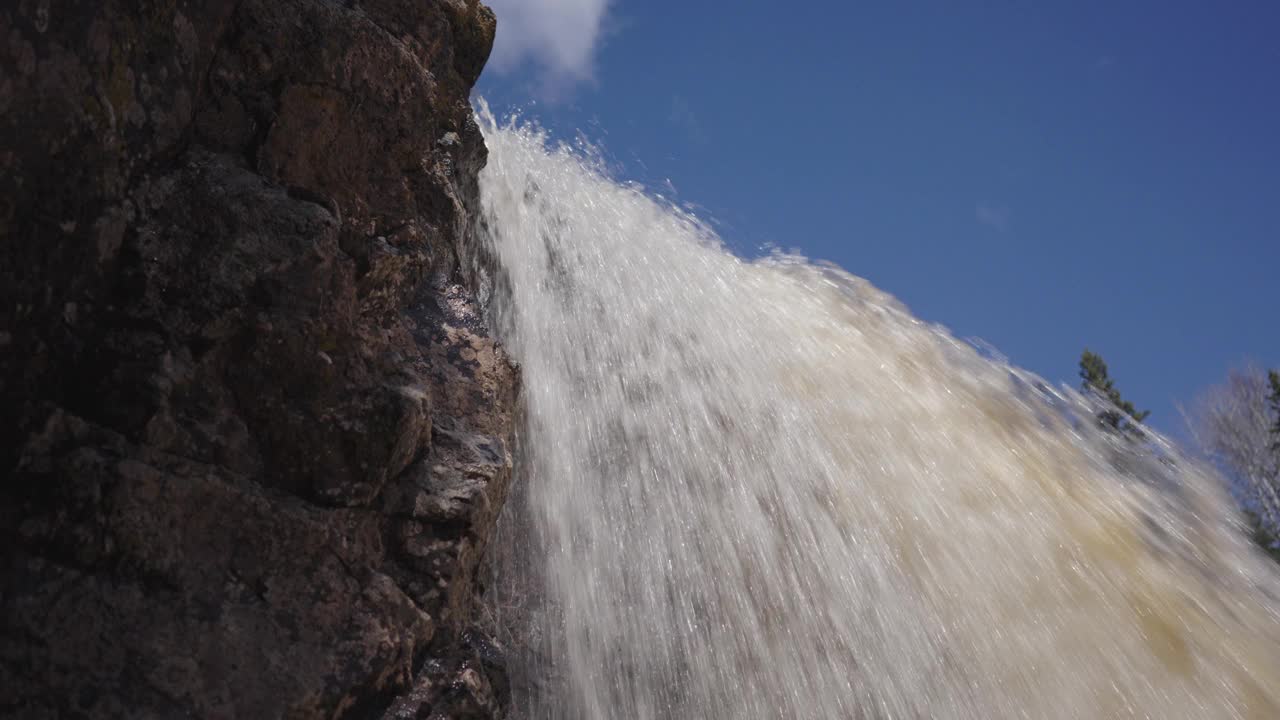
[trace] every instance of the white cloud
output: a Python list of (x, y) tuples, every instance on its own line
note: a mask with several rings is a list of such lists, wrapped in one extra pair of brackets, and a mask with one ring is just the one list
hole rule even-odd
[(524, 68), (532, 69), (549, 91), (557, 91), (575, 83), (592, 79), (594, 61), (603, 22), (611, 0), (485, 0), (497, 15), (497, 33), (490, 65), (499, 72), (505, 73)]

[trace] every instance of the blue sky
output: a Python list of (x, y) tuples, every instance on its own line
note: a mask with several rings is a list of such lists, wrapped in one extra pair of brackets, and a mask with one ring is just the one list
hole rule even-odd
[(770, 244), (837, 263), (896, 295), (921, 317), (992, 344), (1014, 362), (1053, 380), (1075, 383), (1075, 364), (1084, 345), (1102, 353), (1122, 390), (1163, 430), (1183, 436), (1175, 402), (1188, 402), (1246, 357), (1280, 367), (1280, 33), (1280, 3), (1087, 2), (1083, 3), (823, 2), (793, 3), (636, 0), (493, 0), (499, 19), (498, 48), (477, 89), (498, 110), (516, 107), (563, 137), (581, 131), (604, 147), (621, 174), (700, 208), (734, 250), (751, 256)]

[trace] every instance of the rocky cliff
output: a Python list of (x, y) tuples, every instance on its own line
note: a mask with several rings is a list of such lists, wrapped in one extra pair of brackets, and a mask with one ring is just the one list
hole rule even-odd
[(469, 221), (485, 151), (467, 100), (494, 38), (494, 16), (475, 0), (17, 0), (0, 8), (0, 449), (0, 531), (4, 548), (0, 630), (0, 715), (14, 717), (491, 717), (502, 713), (501, 654), (471, 626), (476, 565), (508, 488), (516, 372), (485, 329), (467, 271)]

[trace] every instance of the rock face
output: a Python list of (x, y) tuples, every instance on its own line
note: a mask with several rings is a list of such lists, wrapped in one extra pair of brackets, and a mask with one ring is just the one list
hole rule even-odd
[(110, 0), (62, 3), (20, 0), (0, 8), (0, 459), (0, 531), (5, 548), (0, 598), (0, 716), (169, 718), (494, 717), (502, 713), (504, 682), (499, 649), (471, 626), (477, 565), (510, 481), (516, 372), (487, 332), (471, 289), (469, 222), (485, 152), (467, 97), (493, 42), (494, 16), (475, 0)]

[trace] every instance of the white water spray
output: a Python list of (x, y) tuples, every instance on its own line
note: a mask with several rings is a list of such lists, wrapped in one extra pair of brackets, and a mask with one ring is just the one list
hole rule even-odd
[(1153, 435), (1137, 444), (1098, 430), (1089, 401), (980, 354), (912, 316), (884, 293), (837, 269), (782, 256), (751, 262), (735, 257), (696, 219), (608, 177), (588, 155), (555, 146), (530, 126), (499, 125), (481, 112), (490, 159), (481, 176), (484, 242), (494, 269), (494, 323), (523, 371), (527, 415), (518, 490), (504, 519), (496, 555), (495, 608), (517, 651), (516, 713), (537, 718), (1251, 718), (1280, 718), (1280, 621), (1276, 573), (1243, 537), (1216, 479)]

